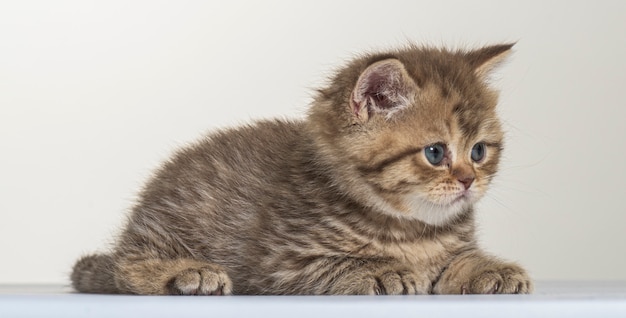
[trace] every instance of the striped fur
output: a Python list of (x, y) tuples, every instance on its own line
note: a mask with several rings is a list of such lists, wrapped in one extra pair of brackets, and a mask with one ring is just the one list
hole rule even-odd
[[(483, 196), (497, 169), (502, 143), (502, 132), (495, 111), (497, 94), (485, 85), (486, 74), (506, 55), (512, 45), (498, 45), (467, 52), (413, 46), (389, 52), (364, 55), (338, 71), (327, 87), (319, 91), (305, 121), (272, 120), (217, 132), (178, 152), (155, 173), (141, 192), (126, 225), (110, 254), (85, 256), (75, 264), (71, 279), (75, 290), (88, 293), (169, 294), (418, 294), (441, 293), (528, 293), (533, 287), (523, 268), (485, 254), (476, 246), (473, 204)], [(430, 165), (424, 154), (424, 147), (438, 143), (446, 145), (446, 153), (441, 165)], [(479, 142), (486, 144), (486, 157), (478, 163), (470, 159), (472, 146)], [(470, 177), (472, 181), (467, 191), (463, 185)]]

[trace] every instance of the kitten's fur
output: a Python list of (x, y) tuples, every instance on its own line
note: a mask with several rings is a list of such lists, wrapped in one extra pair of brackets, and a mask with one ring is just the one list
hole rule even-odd
[[(508, 53), (513, 45), (505, 44), (465, 52), (412, 46), (399, 50), (362, 56), (338, 71), (327, 87), (319, 91), (305, 121), (261, 121), (248, 126), (216, 132), (178, 153), (159, 170), (143, 189), (125, 228), (111, 254), (85, 256), (75, 264), (71, 278), (75, 290), (88, 293), (175, 294), (398, 294), (529, 293), (533, 285), (522, 267), (485, 254), (476, 246), (473, 203), (482, 197), (497, 170), (503, 136), (495, 111), (497, 94), (486, 86), (486, 76)], [(438, 165), (430, 164), (425, 155), (425, 147), (437, 144), (446, 145), (444, 160)], [(486, 157), (477, 163), (471, 160), (472, 147), (479, 142), (486, 144)]]

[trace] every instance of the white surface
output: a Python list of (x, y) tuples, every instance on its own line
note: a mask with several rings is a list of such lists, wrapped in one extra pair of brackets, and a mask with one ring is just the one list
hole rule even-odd
[(626, 80), (626, 1), (499, 1), (463, 1), (365, 0), (343, 1), (161, 1), (161, 0), (0, 1), (0, 256), (0, 283), (66, 283), (70, 268), (79, 255), (106, 247), (121, 224), (135, 194), (151, 170), (175, 148), (211, 129), (244, 122), (253, 118), (302, 116), (313, 90), (330, 71), (356, 53), (367, 49), (391, 46), (410, 40), (452, 46), (469, 46), (506, 41), (519, 41), (509, 62), (503, 66), (494, 82), (502, 91), (500, 108), (508, 134), (502, 172), (479, 208), (481, 237), (487, 250), (525, 265), (536, 279), (626, 280), (626, 200), (626, 138), (624, 87)]
[(575, 283), (544, 282), (538, 284), (536, 293), (532, 295), (414, 296), (275, 296), (229, 296), (225, 297), (179, 296), (134, 296), (69, 294), (66, 289), (59, 286), (0, 286), (0, 317), (178, 317), (182, 316), (219, 317), (343, 317), (504, 317), (626, 317), (626, 283)]

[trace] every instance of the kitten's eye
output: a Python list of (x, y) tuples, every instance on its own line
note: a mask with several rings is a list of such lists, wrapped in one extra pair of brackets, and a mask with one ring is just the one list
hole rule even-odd
[(429, 162), (433, 165), (438, 165), (443, 161), (445, 154), (445, 146), (441, 144), (433, 144), (435, 145), (431, 145), (424, 148), (424, 152), (425, 156)]
[(484, 143), (478, 143), (473, 146), (471, 153), (471, 159), (475, 162), (479, 162), (483, 159), (484, 159), (486, 151)]

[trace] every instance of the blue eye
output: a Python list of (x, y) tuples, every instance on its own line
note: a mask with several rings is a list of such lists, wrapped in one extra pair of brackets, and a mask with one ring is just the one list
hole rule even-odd
[(439, 165), (443, 160), (445, 156), (445, 146), (441, 144), (433, 144), (435, 145), (431, 145), (424, 148), (424, 153), (427, 160), (433, 165)]
[(475, 162), (480, 162), (485, 157), (486, 149), (484, 143), (478, 143), (473, 146), (471, 153), (471, 159)]

